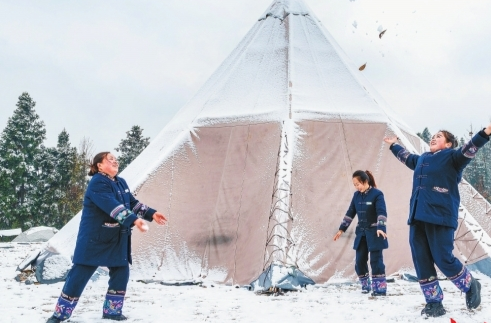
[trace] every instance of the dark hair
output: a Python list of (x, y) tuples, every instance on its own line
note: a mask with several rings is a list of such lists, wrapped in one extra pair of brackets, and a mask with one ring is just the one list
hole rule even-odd
[(447, 143), (451, 143), (453, 145), (449, 148), (455, 148), (458, 146), (458, 142), (456, 137), (453, 134), (446, 130), (439, 130), (443, 135), (444, 136)]
[(368, 182), (369, 185), (375, 188), (377, 187), (375, 181), (373, 174), (369, 171), (368, 170), (364, 171), (360, 170), (358, 170), (353, 173), (352, 178), (357, 178), (359, 182), (364, 184), (364, 183)]
[(92, 176), (99, 172), (98, 166), (97, 165), (98, 163), (102, 163), (103, 159), (111, 152), (100, 152), (94, 156), (92, 163), (90, 165), (90, 169), (88, 173), (89, 176)]

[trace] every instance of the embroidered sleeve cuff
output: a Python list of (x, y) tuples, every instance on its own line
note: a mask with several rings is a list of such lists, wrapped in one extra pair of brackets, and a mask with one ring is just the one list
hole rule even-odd
[(127, 209), (122, 205), (120, 205), (111, 211), (110, 216), (123, 226), (124, 226), (128, 227), (132, 225), (134, 221), (138, 218), (133, 212)]
[(403, 148), (398, 152), (396, 158), (400, 161), (404, 164), (405, 164), (407, 159), (410, 154), (410, 152)]
[(150, 222), (154, 221), (153, 220), (153, 214), (156, 213), (156, 210), (152, 209), (153, 208), (148, 208), (144, 215), (143, 216), (144, 219)]
[(142, 218), (150, 222), (153, 221), (153, 214), (157, 211), (153, 209), (142, 203), (138, 202), (135, 206), (132, 211), (140, 218)]
[(386, 229), (387, 217), (382, 215), (379, 215), (377, 219), (377, 230), (381, 230), (385, 232), (386, 232)]
[(340, 231), (341, 229), (344, 233), (350, 225), (353, 219), (351, 217), (347, 216), (345, 216), (339, 228)]

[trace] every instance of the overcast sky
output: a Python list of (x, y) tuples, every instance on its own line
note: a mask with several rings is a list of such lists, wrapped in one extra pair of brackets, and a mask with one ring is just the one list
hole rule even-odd
[[(115, 0), (96, 1), (0, 0), (0, 131), (4, 128), (22, 92), (27, 91), (37, 103), (36, 110), (46, 125), (48, 146), (56, 145), (57, 135), (65, 128), (70, 135), (72, 144), (76, 146), (85, 135), (94, 141), (96, 150), (113, 150), (133, 124), (144, 128), (144, 135), (154, 138), (172, 117), (193, 95), (236, 46), (270, 4), (271, 0), (144, 0), (135, 1)], [(491, 116), (491, 18), (491, 2), (478, 0), (456, 1), (428, 0), (395, 1), (391, 0), (304, 0), (357, 66), (367, 63), (364, 74), (395, 111), (417, 132), (428, 126), (432, 133), (443, 127), (460, 136), (465, 135), (471, 124), (476, 128), (489, 123)], [(388, 29), (382, 39), (377, 36), (382, 29)]]

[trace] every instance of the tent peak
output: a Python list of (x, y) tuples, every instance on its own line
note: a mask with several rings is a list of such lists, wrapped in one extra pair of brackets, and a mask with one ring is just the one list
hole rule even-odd
[(264, 14), (259, 18), (259, 21), (266, 19), (269, 17), (271, 17), (282, 20), (286, 18), (289, 14), (306, 16), (307, 15), (312, 15), (310, 10), (303, 0), (275, 0), (268, 8)]

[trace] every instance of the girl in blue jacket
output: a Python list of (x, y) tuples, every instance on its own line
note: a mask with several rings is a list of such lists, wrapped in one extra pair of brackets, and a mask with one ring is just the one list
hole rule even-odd
[[(352, 178), (353, 184), (356, 189), (349, 207), (336, 235), (334, 237), (334, 241), (339, 239), (342, 233), (346, 231), (355, 216), (358, 215), (358, 222), (355, 233), (356, 235), (353, 248), (356, 250), (356, 257), (355, 270), (358, 276), (362, 286), (362, 293), (368, 293), (372, 290), (372, 296), (385, 296), (387, 287), (385, 272), (385, 266), (383, 260), (382, 250), (388, 248), (388, 244), (386, 232), (387, 213), (383, 193), (376, 188), (376, 184), (373, 176), (370, 171), (364, 171), (358, 170), (353, 173)], [(372, 279), (370, 284), (370, 278), (368, 266), (368, 258), (370, 254), (370, 264), (372, 272)]]
[(131, 193), (124, 179), (117, 176), (119, 164), (114, 156), (108, 152), (101, 152), (94, 157), (89, 174), (92, 178), (88, 185), (84, 198), (82, 214), (73, 260), (73, 266), (68, 275), (52, 316), (47, 322), (52, 323), (60, 322), (69, 319), (88, 281), (99, 266), (105, 266), (109, 268), (109, 284), (103, 307), (103, 318), (120, 321), (127, 319), (122, 313), (122, 309), (129, 276), (129, 265), (132, 261), (131, 256), (131, 228), (135, 226), (144, 233), (148, 228), (145, 222), (154, 220), (159, 225), (165, 224), (167, 220), (164, 215), (136, 200)]
[(469, 309), (474, 309), (478, 307), (481, 301), (480, 293), (481, 285), (452, 253), (454, 246), (454, 232), (457, 228), (460, 199), (458, 185), (462, 178), (463, 170), (475, 156), (479, 148), (489, 141), (491, 130), (491, 124), (478, 133), (467, 143), (458, 149), (454, 149), (457, 145), (457, 140), (451, 133), (443, 130), (434, 135), (430, 142), (430, 151), (420, 155), (412, 154), (400, 145), (396, 144), (398, 138), (384, 138), (385, 142), (391, 144), (390, 149), (397, 158), (409, 168), (414, 171), (412, 195), (410, 201), (410, 210), (408, 222), (410, 228), (409, 239), (413, 261), (422, 291), (427, 304), (420, 314), (432, 317), (437, 317), (447, 313), (442, 305), (443, 293), (438, 283), (435, 265), (466, 295), (466, 304)]

